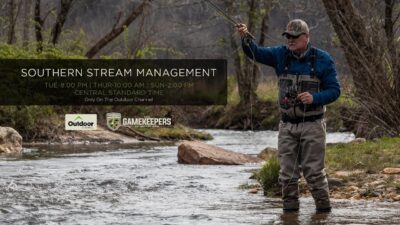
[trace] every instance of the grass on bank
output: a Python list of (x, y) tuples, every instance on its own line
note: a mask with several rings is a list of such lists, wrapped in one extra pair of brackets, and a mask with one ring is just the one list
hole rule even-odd
[(376, 173), (382, 170), (386, 167), (400, 167), (400, 137), (392, 138), (385, 137), (380, 139), (372, 140), (362, 143), (352, 143), (332, 145), (327, 148), (326, 157), (326, 164), (329, 171), (342, 170), (354, 170), (359, 169), (364, 170), (369, 173)]
[(279, 175), (279, 169), (280, 169), (278, 157), (276, 156), (272, 156), (262, 167), (261, 169), (256, 172), (255, 172), (254, 176), (260, 183), (263, 188), (265, 197), (266, 196), (273, 197), (279, 195), (280, 191), (280, 187), (278, 179)]
[(147, 136), (157, 138), (164, 140), (210, 140), (214, 138), (209, 134), (205, 132), (201, 132), (188, 127), (184, 126), (180, 124), (177, 124), (172, 127), (149, 128), (133, 128), (136, 130), (142, 133)]
[[(394, 138), (384, 138), (368, 141), (364, 143), (358, 143), (354, 142), (350, 143), (332, 145), (327, 147), (325, 161), (328, 174), (341, 170), (351, 171), (354, 170), (361, 170), (367, 173), (378, 173), (387, 167), (400, 167), (400, 137)], [(273, 157), (264, 164), (263, 167), (254, 174), (256, 179), (260, 182), (264, 190), (264, 194), (271, 197), (279, 195), (280, 186), (278, 182), (279, 170), (279, 162), (277, 157)], [(393, 181), (388, 185), (400, 189), (400, 183)], [(362, 173), (354, 175), (360, 177), (352, 177), (361, 180), (366, 176)]]

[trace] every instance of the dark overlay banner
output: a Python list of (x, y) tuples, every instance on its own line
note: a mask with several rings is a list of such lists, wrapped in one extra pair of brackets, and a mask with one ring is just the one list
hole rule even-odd
[(0, 105), (225, 105), (227, 101), (227, 60), (221, 60), (84, 60), (26, 60), (2, 59), (0, 63)]

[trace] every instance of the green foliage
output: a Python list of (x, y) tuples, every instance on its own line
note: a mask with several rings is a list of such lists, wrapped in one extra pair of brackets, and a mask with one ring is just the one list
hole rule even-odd
[(260, 170), (256, 172), (255, 176), (262, 186), (264, 191), (264, 195), (271, 196), (276, 196), (277, 192), (279, 192), (280, 186), (278, 178), (279, 178), (279, 173), (280, 167), (278, 157), (274, 155), (266, 162)]
[(170, 48), (155, 47), (150, 45), (141, 49), (137, 50), (135, 57), (137, 59), (147, 59), (154, 58), (158, 55), (155, 54), (158, 52), (164, 52), (172, 55), (178, 58), (182, 58), (184, 55), (183, 53), (174, 49)]
[(335, 32), (334, 35), (332, 37), (332, 42), (333, 46), (337, 47), (341, 47), (340, 39), (339, 38), (337, 34)]
[(246, 57), (244, 52), (243, 51), (239, 51), (238, 54), (240, 63), (243, 64)]
[(239, 189), (245, 190), (249, 189), (258, 188), (260, 187), (260, 185), (256, 183), (254, 184), (245, 183), (240, 185), (239, 184)]
[(0, 43), (0, 59), (84, 59), (85, 57), (79, 55), (69, 54), (64, 52), (60, 49), (55, 47), (52, 45), (44, 45), (44, 47), (43, 52), (39, 53), (35, 51), (25, 50), (17, 46), (13, 45), (4, 44)]
[(273, 109), (271, 109), (271, 111), (268, 116), (267, 116), (263, 119), (261, 123), (262, 127), (270, 128), (272, 127), (276, 127), (278, 124), (280, 120), (280, 115), (278, 111), (273, 111)]
[(278, 88), (277, 81), (275, 80), (270, 80), (272, 81), (263, 82), (258, 85), (256, 92), (257, 96), (259, 100), (266, 101), (277, 102), (279, 89)]
[[(35, 105), (31, 106), (0, 106), (0, 124), (3, 126), (9, 126), (15, 128), (23, 137), (25, 141), (36, 139), (52, 139), (56, 137), (58, 132), (62, 129), (62, 123), (56, 111), (62, 107), (52, 106), (38, 106)], [(25, 50), (15, 45), (1, 44), (0, 42), (0, 59), (83, 59), (84, 57), (78, 55), (68, 54), (57, 48), (51, 45), (45, 45), (42, 53), (38, 53), (34, 51)]]
[(217, 43), (222, 46), (223, 46), (227, 44), (227, 41), (225, 37), (220, 37), (217, 39)]
[(339, 144), (327, 147), (327, 152), (326, 159), (327, 165), (330, 170), (351, 170), (358, 169), (365, 170), (372, 173), (378, 172), (387, 167), (400, 167), (400, 137), (392, 138), (385, 137), (383, 138), (363, 143), (355, 143)]
[(56, 133), (57, 129), (61, 127), (61, 123), (59, 120), (57, 113), (56, 114), (53, 106), (0, 106), (0, 123), (3, 126), (7, 126), (12, 127), (18, 131), (24, 137), (24, 141), (34, 139), (52, 139)]
[[(76, 40), (74, 39), (76, 35), (76, 33), (72, 31), (68, 31), (66, 30), (62, 32), (62, 35), (65, 36), (74, 36), (70, 38), (66, 38), (61, 45), (61, 43), (58, 45), (60, 48), (66, 49), (66, 52), (70, 53), (68, 54), (84, 55), (85, 53), (85, 47), (84, 43), (85, 37), (85, 33), (83, 29), (81, 28), (79, 32), (79, 35)], [(62, 47), (59, 46), (64, 46)]]
[(237, 82), (237, 80), (235, 76), (231, 75), (227, 77), (227, 95), (228, 93), (227, 101), (228, 105), (236, 105), (239, 103), (240, 99), (238, 91)]

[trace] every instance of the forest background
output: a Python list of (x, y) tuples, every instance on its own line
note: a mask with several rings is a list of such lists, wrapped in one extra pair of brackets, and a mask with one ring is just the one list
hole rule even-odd
[[(175, 123), (197, 128), (252, 129), (277, 129), (279, 115), (276, 103), (277, 92), (276, 75), (271, 68), (254, 64), (242, 54), (239, 36), (233, 26), (217, 13), (206, 1), (191, 0), (0, 0), (0, 58), (29, 59), (57, 58), (68, 59), (72, 58), (135, 59), (228, 59), (228, 105), (222, 106), (0, 106), (0, 125), (15, 127), (26, 140), (55, 139), (64, 132), (63, 117), (65, 113), (97, 113), (101, 121), (105, 121), (105, 112), (116, 111), (126, 115), (149, 116), (171, 116)], [(284, 44), (286, 40), (280, 35), (290, 19), (301, 18), (309, 24), (312, 44), (330, 53), (335, 60), (342, 89), (342, 97), (328, 108), (327, 120), (330, 131), (353, 131), (358, 136), (370, 138), (385, 136), (399, 136), (400, 130), (400, 93), (400, 33), (399, 28), (400, 5), (398, 0), (323, 0), (319, 1), (305, 0), (288, 0), (284, 1), (268, 0), (245, 0), (235, 1), (221, 0), (215, 2), (236, 20), (247, 24), (259, 44), (269, 46)]]

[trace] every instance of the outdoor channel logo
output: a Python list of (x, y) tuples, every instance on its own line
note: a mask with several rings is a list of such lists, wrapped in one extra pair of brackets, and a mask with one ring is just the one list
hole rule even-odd
[(65, 117), (65, 130), (96, 130), (97, 128), (97, 114), (66, 114)]
[(172, 118), (160, 117), (159, 118), (153, 117), (144, 117), (126, 118), (122, 118), (121, 114), (119, 113), (107, 113), (106, 116), (107, 126), (110, 130), (115, 131), (121, 126), (143, 127), (168, 127), (172, 125)]

